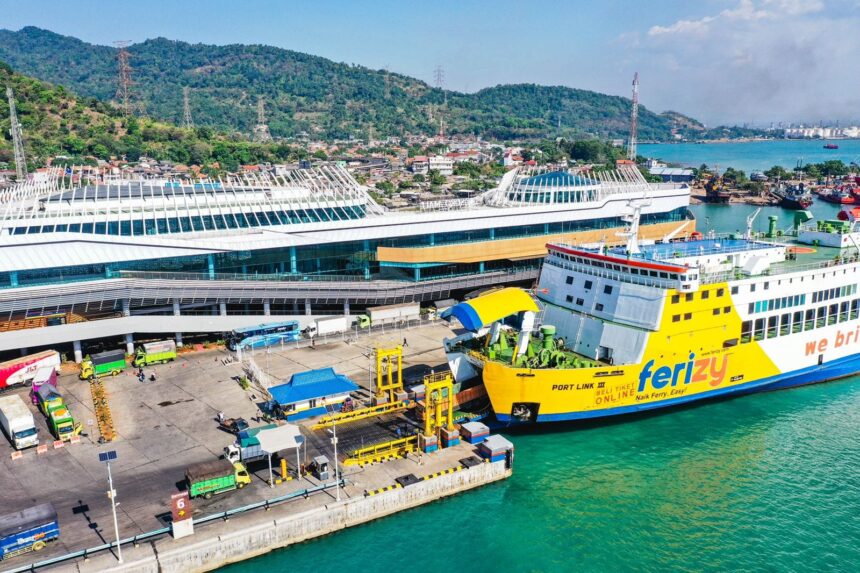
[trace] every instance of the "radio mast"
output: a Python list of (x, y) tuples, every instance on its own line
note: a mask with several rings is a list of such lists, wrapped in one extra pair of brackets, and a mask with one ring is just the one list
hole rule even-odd
[(6, 92), (10, 113), (10, 131), (13, 139), (14, 157), (16, 168), (16, 178), (18, 182), (26, 180), (28, 174), (26, 161), (24, 153), (23, 138), (20, 121), (18, 121), (13, 89), (7, 85)]
[(633, 79), (631, 125), (628, 147), (628, 159), (635, 162), (637, 155), (637, 139), (638, 117), (638, 99), (639, 83), (638, 72), (636, 72)]

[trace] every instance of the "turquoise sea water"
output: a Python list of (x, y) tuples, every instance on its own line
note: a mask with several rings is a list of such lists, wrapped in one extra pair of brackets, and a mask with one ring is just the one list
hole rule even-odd
[(825, 141), (817, 140), (777, 140), (770, 141), (735, 143), (737, 142), (698, 144), (691, 143), (669, 144), (641, 144), (638, 149), (640, 155), (696, 168), (703, 163), (723, 169), (730, 167), (744, 170), (748, 174), (753, 171), (763, 171), (775, 165), (780, 165), (786, 168), (794, 168), (801, 160), (803, 164), (822, 162), (829, 159), (839, 159), (848, 164), (852, 162), (860, 163), (860, 140), (842, 140), (834, 141), (840, 148), (836, 150), (827, 150), (823, 148)]
[[(794, 389), (701, 403), (688, 407), (586, 425), (544, 425), (532, 431), (507, 434), (516, 446), (515, 473), (509, 480), (222, 569), (226, 573), (311, 571), (360, 568), (363, 573), (466, 571), (472, 573), (563, 571), (601, 572), (610, 571), (858, 571), (860, 559), (860, 376), (850, 379)], [(701, 230), (705, 221), (718, 232), (742, 229), (751, 206), (694, 206)], [(764, 230), (768, 214), (777, 214), (788, 227), (792, 213), (775, 208), (764, 210), (756, 227)], [(816, 217), (830, 217), (836, 210), (832, 206), (816, 203)]]

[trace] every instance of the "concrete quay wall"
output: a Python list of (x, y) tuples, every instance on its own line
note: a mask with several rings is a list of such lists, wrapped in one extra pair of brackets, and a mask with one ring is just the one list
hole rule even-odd
[(504, 462), (483, 463), (474, 467), (428, 479), (409, 486), (366, 497), (356, 497), (299, 513), (289, 513), (289, 504), (232, 518), (227, 522), (200, 527), (193, 537), (178, 540), (164, 539), (123, 552), (125, 564), (119, 565), (110, 554), (102, 554), (86, 563), (70, 564), (62, 568), (79, 573), (106, 571), (121, 573), (182, 573), (211, 571), (227, 564), (240, 561), (300, 542), (363, 523), (509, 477), (512, 471), (505, 468)]

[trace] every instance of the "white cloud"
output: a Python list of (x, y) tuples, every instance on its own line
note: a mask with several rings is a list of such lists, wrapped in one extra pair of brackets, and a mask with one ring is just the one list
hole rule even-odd
[(683, 18), (671, 24), (651, 26), (634, 55), (642, 80), (642, 102), (651, 108), (676, 109), (708, 122), (785, 121), (813, 121), (821, 119), (860, 120), (860, 107), (854, 94), (860, 93), (860, 76), (850, 73), (860, 49), (860, 12), (849, 9), (834, 0), (825, 3), (819, 0), (736, 0), (726, 9), (697, 19)]
[(654, 26), (649, 29), (648, 36), (654, 36), (676, 34), (685, 34), (704, 35), (708, 30), (708, 23), (715, 19), (712, 17), (706, 17), (699, 20), (680, 20), (669, 26)]

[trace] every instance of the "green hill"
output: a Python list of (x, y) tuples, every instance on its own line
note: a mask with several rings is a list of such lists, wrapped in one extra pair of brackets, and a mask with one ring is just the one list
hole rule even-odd
[[(559, 118), (564, 136), (626, 137), (629, 127), (629, 99), (559, 86), (542, 86), (527, 84), (496, 86), (471, 94), (435, 89), (423, 82), (407, 76), (341, 63), (289, 50), (259, 45), (214, 45), (192, 44), (159, 38), (128, 47), (137, 103), (148, 116), (179, 124), (182, 117), (182, 87), (191, 87), (191, 106), (195, 124), (250, 134), (256, 121), (257, 96), (265, 97), (268, 124), (274, 137), (305, 135), (330, 138), (365, 137), (372, 126), (375, 136), (435, 133), (439, 124), (429, 121), (432, 113), (445, 104), (446, 132), (507, 139), (555, 137)], [(26, 27), (18, 31), (0, 30), (0, 58), (22, 73), (69, 88), (76, 93), (106, 101), (112, 101), (116, 91), (117, 49), (101, 46), (33, 27)], [(700, 123), (679, 114), (661, 115), (640, 107), (639, 140), (670, 139), (673, 126), (685, 134), (700, 136), (703, 129)]]
[[(68, 157), (69, 163), (92, 162), (92, 158), (103, 159), (120, 156), (134, 161), (141, 155), (188, 164), (209, 165), (217, 163), (223, 168), (234, 170), (241, 164), (274, 161), (294, 160), (305, 156), (305, 151), (292, 146), (276, 143), (264, 145), (233, 138), (206, 127), (188, 130), (147, 118), (123, 118), (117, 110), (107, 103), (93, 98), (78, 97), (62, 86), (55, 86), (15, 72), (6, 64), (0, 61), (0, 87), (11, 86), (14, 91), (19, 120), (23, 127), (26, 158), (31, 169), (44, 166), (46, 159), (59, 155)], [(0, 113), (0, 164), (13, 164), (13, 153), (10, 132), (9, 110), (5, 103), (5, 88)]]

